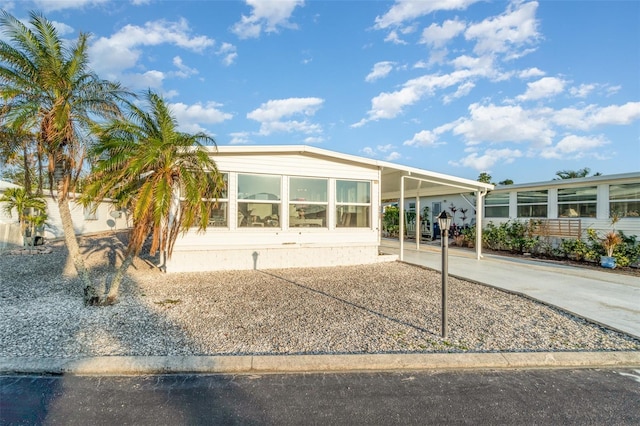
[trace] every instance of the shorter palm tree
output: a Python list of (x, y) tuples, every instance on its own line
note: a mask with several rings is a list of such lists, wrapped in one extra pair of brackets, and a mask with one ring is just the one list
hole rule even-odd
[(82, 201), (85, 206), (108, 197), (114, 200), (119, 207), (127, 208), (131, 213), (133, 223), (124, 260), (102, 298), (101, 304), (111, 304), (116, 301), (120, 284), (124, 274), (147, 240), (151, 239), (150, 254), (155, 255), (157, 251), (170, 258), (177, 235), (197, 225), (201, 231), (206, 228), (213, 204), (207, 200), (216, 199), (224, 188), (222, 177), (204, 144), (215, 145), (215, 141), (204, 133), (190, 134), (177, 131), (176, 121), (163, 99), (149, 90), (145, 98), (149, 111), (145, 111), (136, 105), (131, 105), (127, 118), (114, 120), (107, 124), (94, 128), (99, 140), (92, 150), (96, 163), (86, 185)]
[(46, 220), (46, 201), (42, 197), (29, 193), (23, 188), (8, 188), (0, 198), (0, 202), (4, 203), (3, 210), (10, 216), (15, 208), (21, 230), (22, 235), (26, 237), (27, 228), (31, 230), (31, 235), (33, 235), (36, 227), (43, 225)]

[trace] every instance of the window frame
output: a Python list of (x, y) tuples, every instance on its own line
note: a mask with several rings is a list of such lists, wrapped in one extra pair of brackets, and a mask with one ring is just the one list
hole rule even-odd
[[(289, 227), (323, 228), (326, 229), (329, 227), (329, 211), (330, 207), (329, 196), (329, 178), (319, 177), (293, 176), (287, 176), (288, 184), (287, 204), (288, 220)], [(323, 181), (325, 184), (324, 201), (312, 200), (293, 196), (292, 192), (293, 188), (292, 181), (296, 180)], [(308, 210), (308, 206), (324, 206), (324, 218), (311, 217), (313, 218), (306, 217), (306, 211), (305, 206)]]
[[(539, 190), (517, 191), (516, 195), (517, 215), (518, 218), (547, 218), (549, 213), (549, 190), (543, 189), (544, 190)], [(536, 194), (544, 194), (545, 201), (543, 202), (536, 200), (529, 202), (521, 202), (521, 197), (530, 196), (536, 197)], [(544, 215), (534, 214), (537, 207), (544, 207)], [(527, 215), (521, 214), (524, 208), (528, 208), (529, 212)]]
[[(561, 218), (593, 218), (597, 217), (597, 186), (587, 186), (583, 187), (558, 188), (557, 193), (558, 217)], [(572, 210), (576, 212), (577, 216), (571, 215), (567, 216), (561, 215), (561, 211), (565, 211), (567, 209)], [(580, 198), (580, 195), (576, 193), (581, 190), (589, 190), (588, 198)], [(590, 207), (591, 214), (584, 214), (583, 212), (587, 206)], [(563, 194), (562, 191), (573, 191), (573, 194)], [(573, 196), (576, 199), (569, 199)]]
[[(239, 173), (236, 174), (236, 195), (237, 229), (275, 228), (282, 229), (282, 211), (283, 207), (282, 186), (284, 175), (272, 174), (250, 173)], [(242, 176), (253, 176), (265, 178), (270, 177), (277, 178), (278, 182), (278, 194), (259, 192), (252, 195), (256, 196), (262, 194), (270, 194), (276, 196), (276, 199), (248, 198), (240, 198), (240, 182)], [(271, 213), (260, 215), (252, 215), (251, 212), (258, 208), (264, 209), (264, 206), (271, 206)], [(277, 206), (277, 219), (273, 218), (274, 206)], [(249, 204), (256, 205), (250, 211)], [(246, 205), (246, 209), (240, 207)], [(266, 210), (262, 212), (260, 213), (266, 213)], [(248, 212), (245, 215), (244, 211)]]
[[(373, 186), (372, 181), (368, 180), (352, 179), (335, 179), (334, 187), (335, 191), (334, 199), (335, 205), (335, 228), (360, 229), (371, 229), (373, 225), (372, 214), (372, 192)], [(368, 187), (368, 202), (352, 202), (338, 201), (339, 193), (338, 188), (339, 182), (347, 182), (366, 183)], [(357, 222), (358, 217), (365, 217), (367, 222), (365, 225), (361, 226), (356, 225), (352, 226), (346, 224), (347, 217), (342, 217), (345, 213), (340, 210), (346, 207), (355, 209), (353, 212), (349, 211), (348, 214), (355, 214), (355, 218)], [(365, 209), (365, 214), (361, 216), (358, 210), (363, 208)], [(350, 223), (354, 221), (351, 215), (348, 219)]]

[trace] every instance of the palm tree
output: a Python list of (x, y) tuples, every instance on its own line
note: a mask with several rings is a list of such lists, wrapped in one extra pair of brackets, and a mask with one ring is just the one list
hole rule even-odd
[(23, 237), (28, 225), (41, 221), (40, 216), (46, 218), (45, 214), (46, 208), (46, 201), (41, 197), (32, 194), (28, 192), (23, 188), (7, 188), (0, 199), (0, 203), (4, 203), (3, 210), (10, 216), (15, 208), (17, 215)]
[[(590, 168), (586, 167), (578, 170), (561, 170), (556, 172), (556, 176), (558, 177), (553, 180), (558, 180), (571, 179), (588, 177), (590, 172)], [(601, 173), (597, 172), (591, 176), (601, 176)]]
[(131, 211), (133, 225), (130, 231), (125, 258), (101, 300), (102, 304), (111, 304), (116, 301), (122, 277), (149, 237), (151, 241), (150, 254), (155, 255), (157, 251), (170, 257), (178, 234), (187, 231), (196, 224), (200, 230), (205, 230), (214, 203), (209, 200), (216, 199), (224, 188), (224, 181), (204, 144), (215, 144), (215, 140), (203, 133), (189, 134), (177, 131), (177, 123), (163, 99), (149, 90), (145, 97), (149, 112), (145, 111), (138, 106), (130, 105), (130, 113), (126, 119), (118, 119), (95, 129), (99, 141), (91, 152), (97, 160), (86, 185), (82, 201), (85, 205), (110, 197), (119, 205)]
[(51, 188), (56, 188), (58, 205), (66, 244), (71, 258), (84, 286), (85, 303), (90, 304), (96, 301), (96, 292), (80, 253), (68, 202), (69, 194), (82, 167), (90, 128), (96, 118), (113, 118), (119, 115), (119, 102), (129, 95), (119, 84), (100, 79), (88, 66), (89, 62), (87, 51), (88, 35), (81, 32), (76, 41), (67, 43), (61, 39), (52, 22), (36, 12), (30, 12), (29, 27), (3, 10), (0, 14), (0, 25), (9, 42), (0, 39), (0, 96), (4, 102), (5, 118), (17, 127), (33, 128), (37, 135), (37, 143), (47, 158)]

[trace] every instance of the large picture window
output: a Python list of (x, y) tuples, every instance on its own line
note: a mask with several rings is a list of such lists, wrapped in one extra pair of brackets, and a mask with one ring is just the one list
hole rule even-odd
[(609, 189), (610, 209), (610, 213), (615, 213), (622, 217), (640, 217), (640, 183), (633, 183), (629, 184), (624, 184), (610, 185)]
[(371, 185), (369, 181), (358, 181), (336, 180), (336, 227), (370, 227), (371, 197)]
[(280, 227), (281, 189), (281, 176), (267, 175), (238, 174), (238, 227)]
[(485, 217), (494, 218), (509, 218), (509, 193), (501, 193), (493, 194), (489, 193), (485, 198)]
[(539, 190), (537, 191), (525, 191), (517, 193), (517, 216), (520, 218), (547, 218), (548, 200), (548, 190)]
[(597, 187), (592, 187), (570, 188), (558, 188), (558, 214), (560, 218), (595, 218), (597, 211)]
[(289, 227), (327, 227), (328, 189), (328, 179), (303, 178), (299, 177), (291, 177), (289, 180)]

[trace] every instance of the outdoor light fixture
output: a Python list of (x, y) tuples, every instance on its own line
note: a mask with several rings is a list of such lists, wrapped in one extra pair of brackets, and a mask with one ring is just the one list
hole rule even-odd
[(442, 259), (442, 318), (441, 329), (443, 338), (447, 338), (447, 292), (448, 270), (448, 235), (451, 222), (451, 216), (446, 211), (442, 211), (440, 215), (437, 217), (441, 235)]

